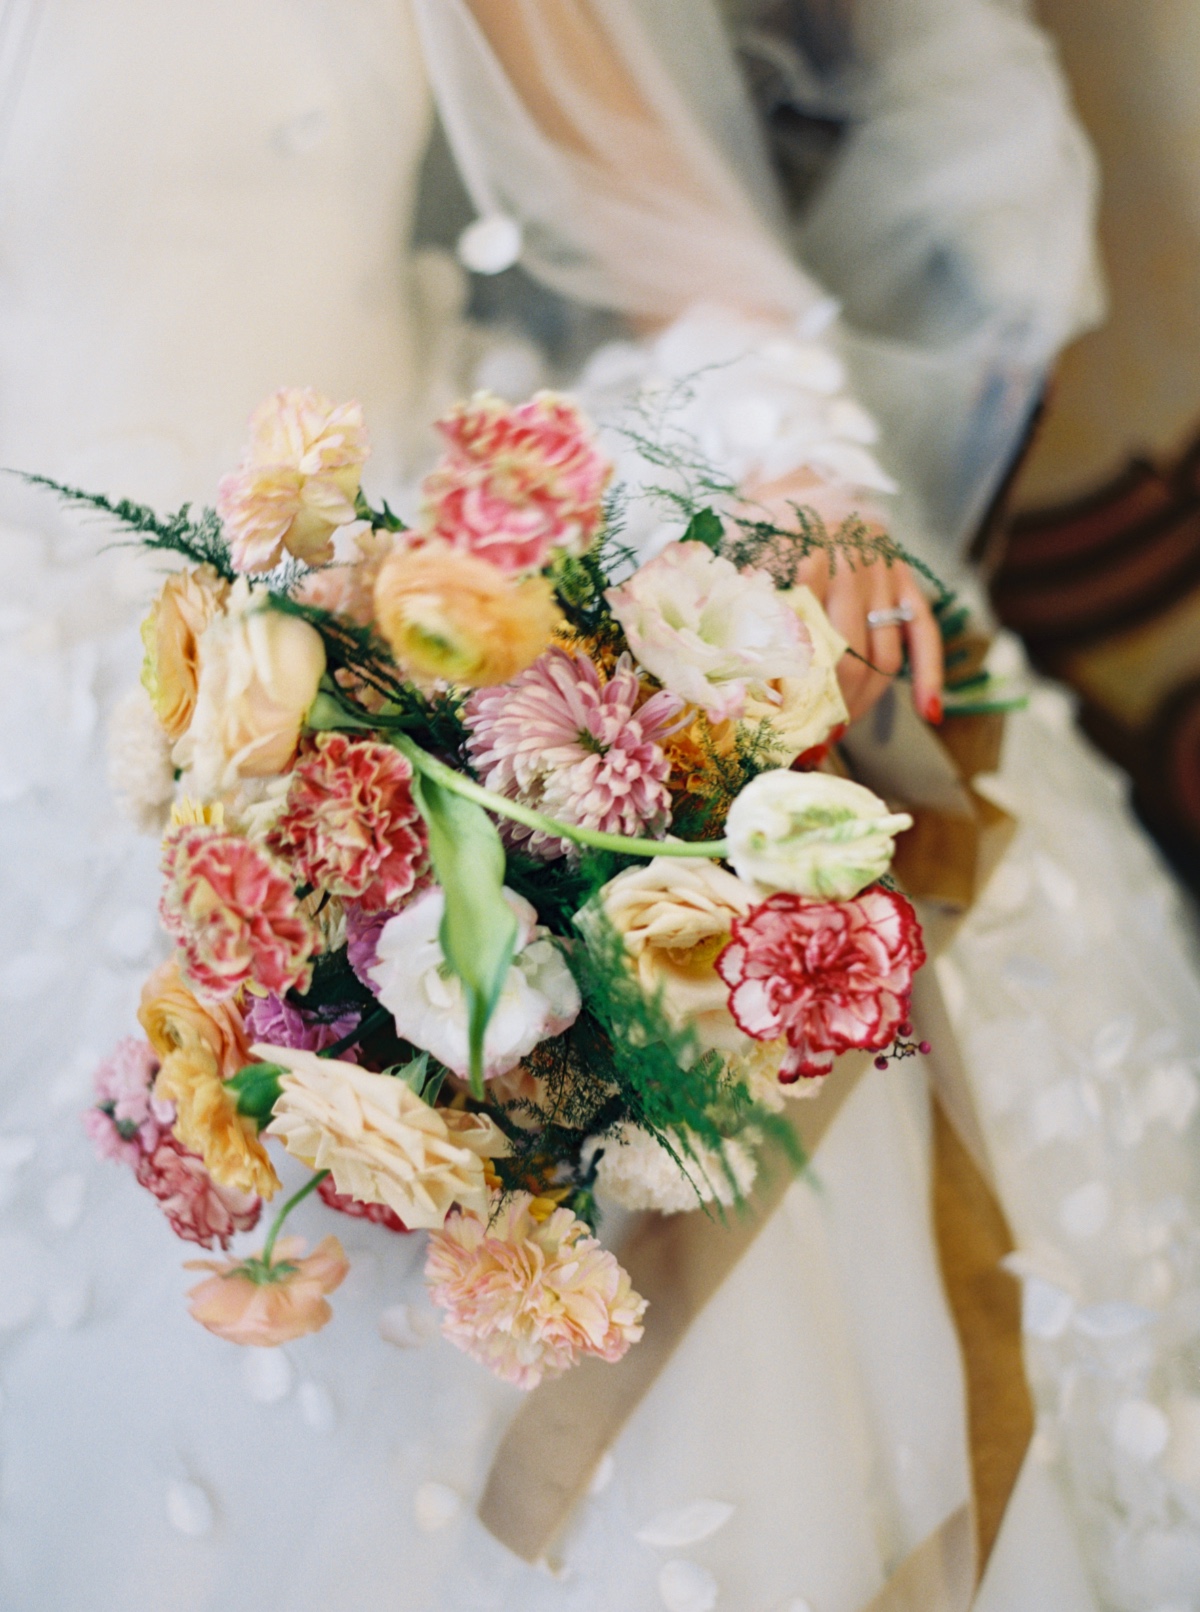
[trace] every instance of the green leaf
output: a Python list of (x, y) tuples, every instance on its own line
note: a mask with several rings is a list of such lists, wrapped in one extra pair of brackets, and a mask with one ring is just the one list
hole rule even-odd
[(429, 1058), (428, 1051), (423, 1051), (418, 1056), (402, 1066), (395, 1066), (388, 1070), (388, 1074), (402, 1081), (411, 1088), (417, 1096), (421, 1096), (425, 1088)]
[(719, 553), (724, 536), (724, 527), (720, 518), (710, 506), (697, 511), (692, 517), (683, 535), (682, 541), (695, 541), (703, 544), (715, 553)]
[(279, 1065), (262, 1062), (245, 1066), (226, 1082), (226, 1086), (236, 1094), (238, 1112), (252, 1119), (260, 1130), (270, 1121), (275, 1103), (281, 1094), (280, 1077), (287, 1071)]
[(430, 857), (446, 899), (439, 938), (447, 964), (463, 984), (469, 1012), (470, 1077), (473, 1094), (483, 1098), (483, 1046), (485, 1032), (514, 955), (518, 930), (515, 915), (503, 895), (506, 855), (497, 829), (482, 808), (443, 787), (427, 775), (414, 773), (413, 794), (428, 826)]

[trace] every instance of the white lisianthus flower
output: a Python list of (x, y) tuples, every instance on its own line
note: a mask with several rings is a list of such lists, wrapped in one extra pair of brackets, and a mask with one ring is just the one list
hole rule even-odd
[(876, 880), (888, 869), (894, 850), (894, 835), (912, 826), (912, 818), (904, 813), (890, 813), (885, 803), (862, 785), (822, 774), (772, 770), (759, 775), (743, 788), (729, 809), (726, 826), (730, 862), (742, 879), (770, 892), (784, 891), (824, 900), (847, 900)]
[(699, 542), (673, 543), (620, 586), (605, 595), (638, 661), (673, 693), (702, 709), (713, 722), (742, 716), (749, 693), (777, 705), (779, 696), (769, 687), (776, 679), (804, 679), (814, 658), (810, 632), (764, 572), (741, 571)]
[(826, 742), (834, 730), (849, 722), (849, 715), (838, 680), (838, 664), (848, 644), (834, 628), (819, 601), (807, 586), (801, 585), (779, 593), (777, 597), (793, 611), (806, 629), (812, 645), (812, 659), (803, 676), (774, 679), (764, 695), (752, 690), (748, 692), (742, 719), (747, 723), (770, 722), (772, 738), (772, 757), (785, 767), (798, 756)]
[(654, 1136), (627, 1121), (611, 1136), (590, 1139), (582, 1154), (586, 1163), (601, 1150), (596, 1172), (596, 1185), (601, 1193), (623, 1208), (673, 1214), (696, 1209), (714, 1200), (727, 1207), (733, 1203), (735, 1195), (729, 1172), (744, 1197), (756, 1178), (757, 1162), (748, 1148), (734, 1139), (724, 1142), (721, 1153), (691, 1135), (691, 1154), (679, 1149), (686, 1173)]
[[(448, 969), (439, 940), (445, 893), (434, 887), (388, 921), (378, 939), (377, 963), (370, 971), (380, 999), (394, 1017), (398, 1036), (429, 1052), (455, 1074), (465, 1079), (469, 1071), (468, 1008), (461, 981)], [(575, 1020), (581, 1008), (580, 992), (558, 946), (537, 923), (533, 906), (507, 888), (503, 894), (517, 917), (519, 929), (516, 952), (485, 1033), (483, 1058), (485, 1079), (506, 1073), (542, 1041), (567, 1029)]]

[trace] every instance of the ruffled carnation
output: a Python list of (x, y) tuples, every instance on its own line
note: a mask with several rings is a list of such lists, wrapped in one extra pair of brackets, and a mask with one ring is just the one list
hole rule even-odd
[(260, 1218), (262, 1203), (258, 1196), (222, 1187), (213, 1180), (200, 1157), (186, 1150), (174, 1137), (164, 1136), (153, 1150), (141, 1155), (136, 1168), (137, 1181), (156, 1197), (176, 1236), (209, 1249), (219, 1245), (226, 1250), (234, 1233), (252, 1230)]
[(494, 396), (481, 392), (437, 423), (449, 451), (424, 483), (424, 520), (430, 534), (462, 552), (477, 554), (508, 573), (542, 569), (555, 549), (579, 555), (592, 545), (603, 522), (603, 495), (613, 469), (594, 444), (588, 425), (572, 402), (545, 391), (515, 407)]
[(524, 1389), (535, 1388), (544, 1378), (556, 1376), (588, 1354), (615, 1363), (641, 1335), (646, 1301), (633, 1291), (627, 1273), (568, 1209), (559, 1208), (542, 1218), (530, 1211), (546, 1204), (523, 1193), (508, 1198), (491, 1219), (474, 1213), (456, 1213), (430, 1239), (425, 1273), (433, 1301), (446, 1311), (441, 1328), (449, 1340), (504, 1380)]
[(317, 734), (313, 748), (303, 753), (294, 770), (284, 811), (267, 837), (267, 845), (299, 873), (301, 881), (322, 892), (357, 901), (365, 912), (395, 907), (413, 891), (427, 864), (427, 837), (423, 821), (411, 794), (412, 768), (407, 759), (389, 745), (351, 739), (339, 732)]
[(877, 1049), (888, 1046), (907, 1015), (914, 974), (925, 960), (920, 928), (911, 905), (899, 894), (875, 887), (846, 902), (816, 902), (786, 892), (775, 895), (732, 924), (732, 941), (716, 960), (717, 970), (730, 988), (730, 1009), (738, 1025), (752, 1038), (767, 1041), (786, 1036), (789, 1049), (779, 1072), (781, 1081), (827, 1074), (836, 1054), (852, 1049)]
[[(379, 998), (393, 1015), (399, 1037), (428, 1051), (456, 1075), (465, 1078), (469, 1070), (468, 1008), (461, 981), (446, 969), (439, 934), (445, 899), (441, 888), (433, 888), (388, 922), (378, 941), (378, 962), (371, 972)], [(517, 949), (485, 1031), (483, 1054), (485, 1079), (514, 1068), (538, 1043), (569, 1028), (582, 1007), (578, 987), (557, 944), (536, 923), (536, 911), (525, 899), (506, 889), (504, 894), (518, 919)]]
[(99, 1065), (92, 1079), (96, 1104), (85, 1112), (84, 1125), (100, 1157), (137, 1167), (144, 1154), (153, 1150), (175, 1120), (174, 1104), (155, 1098), (153, 1088), (160, 1065), (154, 1049), (146, 1042), (125, 1036)]
[[(294, 1007), (283, 998), (270, 994), (264, 997), (250, 997), (245, 1014), (245, 1032), (250, 1041), (269, 1042), (277, 1046), (314, 1052), (318, 1052), (334, 1045), (357, 1027), (363, 1015), (357, 1010), (323, 1017), (312, 1011)], [(338, 1055), (346, 1062), (358, 1063), (357, 1049), (351, 1047)]]
[(494, 1123), (484, 1114), (436, 1108), (423, 1101), (403, 1080), (294, 1050), (256, 1043), (255, 1055), (284, 1068), (268, 1134), (280, 1138), (287, 1150), (315, 1170), (328, 1169), (339, 1192), (363, 1202), (387, 1204), (409, 1227), (440, 1227), (453, 1203), (486, 1210), (488, 1188), (483, 1160), (507, 1152), (507, 1145)]
[(720, 1151), (705, 1144), (693, 1135), (689, 1137), (690, 1153), (677, 1144), (677, 1150), (684, 1162), (683, 1169), (654, 1136), (626, 1120), (614, 1135), (592, 1140), (585, 1146), (584, 1159), (600, 1154), (595, 1176), (597, 1189), (620, 1206), (635, 1211), (650, 1210), (665, 1214), (684, 1213), (716, 1200), (726, 1208), (749, 1191), (757, 1174), (757, 1163), (752, 1153), (739, 1141), (727, 1140)]
[(606, 596), (637, 660), (669, 690), (703, 710), (715, 722), (742, 715), (749, 694), (779, 703), (770, 686), (776, 679), (804, 680), (814, 657), (809, 629), (778, 593), (766, 572), (742, 571), (698, 541), (673, 544)]
[[(552, 647), (512, 683), (475, 693), (464, 710), (472, 763), (488, 788), (568, 823), (626, 836), (661, 832), (670, 819), (669, 763), (658, 742), (670, 729), (682, 705), (675, 695), (663, 690), (647, 698), (629, 656), (623, 655), (605, 682), (589, 657)], [(529, 847), (548, 856), (561, 855), (567, 848), (564, 842), (533, 830)], [(521, 825), (509, 826), (513, 840), (528, 838), (532, 832)]]
[(370, 450), (360, 403), (334, 404), (313, 389), (280, 389), (264, 401), (251, 417), (251, 441), (240, 469), (220, 481), (217, 508), (236, 569), (245, 572), (270, 571), (286, 551), (310, 564), (322, 564), (332, 558), (332, 531), (358, 518), (355, 506), (363, 466)]
[(333, 1316), (325, 1295), (338, 1288), (348, 1272), (350, 1265), (338, 1240), (329, 1235), (305, 1258), (303, 1238), (281, 1238), (275, 1247), (272, 1265), (266, 1266), (260, 1257), (239, 1261), (190, 1261), (184, 1268), (214, 1273), (189, 1291), (189, 1308), (194, 1318), (216, 1335), (240, 1345), (274, 1347), (321, 1329)]
[(407, 1233), (410, 1229), (391, 1208), (384, 1204), (364, 1201), (339, 1192), (331, 1175), (323, 1177), (317, 1189), (318, 1196), (329, 1208), (353, 1218), (364, 1219), (397, 1233)]
[(279, 995), (294, 986), (305, 990), (311, 978), (313, 953), (317, 943), (315, 928), (302, 912), (287, 874), (267, 854), (240, 837), (200, 825), (174, 828), (164, 840), (163, 867), (166, 882), (159, 909), (163, 926), (180, 945), (183, 971), (194, 989), (215, 1000), (230, 997), (250, 982)]

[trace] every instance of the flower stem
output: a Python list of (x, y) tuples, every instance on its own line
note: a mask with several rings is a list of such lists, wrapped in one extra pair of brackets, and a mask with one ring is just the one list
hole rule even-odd
[(284, 1202), (273, 1221), (260, 1257), (263, 1264), (269, 1267), (272, 1261), (272, 1255), (277, 1238), (288, 1215), (300, 1202), (317, 1188), (321, 1182), (330, 1172), (326, 1169), (318, 1172), (299, 1190)]
[(414, 768), (448, 790), (487, 809), (552, 837), (565, 839), (597, 849), (648, 857), (656, 856), (723, 858), (729, 849), (726, 840), (691, 842), (663, 841), (612, 834), (553, 819), (485, 788), (425, 752), (404, 734), (392, 733), (389, 742), (408, 758)]

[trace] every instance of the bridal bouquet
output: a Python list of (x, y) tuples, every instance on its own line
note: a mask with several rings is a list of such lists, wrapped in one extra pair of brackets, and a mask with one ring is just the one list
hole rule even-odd
[[(895, 834), (911, 823), (857, 783), (817, 767), (846, 718), (835, 673), (844, 646), (808, 589), (790, 585), (799, 546), (826, 540), (802, 510), (800, 535), (675, 494), (678, 537), (642, 566), (620, 543), (622, 497), (588, 424), (569, 401), (546, 392), (517, 407), (480, 394), (439, 422), (445, 446), (411, 527), (360, 488), (368, 444), (360, 407), (281, 390), (257, 411), (244, 464), (221, 483), (215, 511), (162, 518), (140, 505), (57, 489), (114, 517), (148, 547), (180, 554), (143, 626), (143, 683), (114, 728), (114, 779), (146, 825), (163, 834), (161, 917), (172, 951), (146, 982), (138, 1016), (145, 1039), (125, 1039), (100, 1069), (87, 1125), (102, 1153), (128, 1163), (181, 1236), (212, 1251), (252, 1228), (281, 1188), (271, 1150), (283, 1149), (315, 1173), (278, 1211), (259, 1253), (205, 1262), (190, 1308), (208, 1329), (236, 1343), (274, 1345), (324, 1326), (348, 1261), (333, 1234), (311, 1251), (280, 1230), (291, 1207), (314, 1189), (332, 1210), (429, 1236), (426, 1274), (448, 1338), (508, 1381), (528, 1388), (590, 1353), (615, 1362), (640, 1335), (645, 1304), (596, 1235), (598, 1196), (667, 1213), (741, 1202), (772, 1139), (797, 1149), (783, 1104), (811, 1094), (843, 1050), (909, 1053), (908, 996), (924, 952), (912, 907), (886, 880)], [(869, 541), (859, 526), (831, 540), (849, 551)]]

